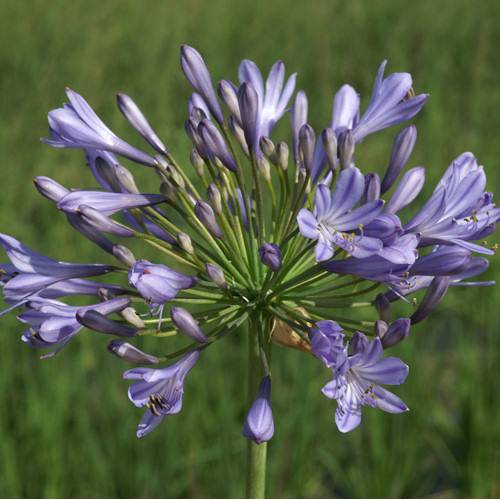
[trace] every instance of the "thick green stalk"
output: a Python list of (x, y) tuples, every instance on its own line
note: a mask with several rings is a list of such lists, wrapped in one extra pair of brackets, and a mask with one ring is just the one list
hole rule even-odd
[[(257, 444), (248, 439), (247, 448), (246, 485), (246, 498), (254, 498), (259, 499), (265, 497), (266, 465), (267, 459), (267, 443)], [(248, 337), (248, 384), (247, 407), (250, 408), (258, 391), (258, 387), (262, 376), (262, 368), (260, 356), (259, 339), (256, 329), (260, 327), (260, 321), (252, 321), (249, 325), (247, 333)]]

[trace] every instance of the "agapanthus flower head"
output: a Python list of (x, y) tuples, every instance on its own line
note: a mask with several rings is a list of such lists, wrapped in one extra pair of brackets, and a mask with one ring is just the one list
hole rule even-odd
[[(136, 381), (128, 388), (131, 403), (146, 410), (136, 434), (141, 437), (154, 430), (165, 417), (181, 412), (185, 379), (203, 351), (208, 353), (228, 335), (248, 348), (250, 391), (243, 433), (258, 450), (273, 436), (275, 424), (271, 406), (272, 350), (289, 347), (296, 356), (316, 356), (332, 375), (322, 392), (337, 403), (335, 422), (342, 433), (358, 427), (364, 405), (397, 414), (408, 410), (404, 402), (382, 386), (403, 384), (408, 374), (408, 365), (386, 353), (395, 345), (412, 340), (411, 325), (432, 319), (432, 314), (452, 287), (491, 286), (493, 282), (476, 278), (485, 271), (497, 245), (483, 241), (494, 232), (500, 213), (486, 187), (486, 171), (469, 152), (456, 157), (424, 205), (416, 206), (425, 187), (426, 169), (409, 162), (418, 137), (416, 127), (408, 122), (423, 108), (428, 94), (415, 94), (411, 74), (400, 72), (384, 76), (385, 61), (380, 65), (367, 108), (361, 112), (359, 93), (347, 83), (334, 94), (331, 119), (321, 130), (312, 128), (306, 91), (295, 92), (296, 73), (287, 78), (283, 61), (274, 63), (265, 81), (256, 63), (244, 59), (238, 69), (239, 84), (221, 78), (216, 91), (207, 65), (197, 50), (184, 44), (181, 49), (181, 68), (194, 91), (188, 99), (184, 128), (192, 144), (188, 163), (176, 159), (134, 101), (126, 94), (117, 94), (118, 109), (151, 149), (148, 153), (120, 139), (108, 128), (80, 95), (68, 89), (69, 103), (49, 113), (50, 146), (82, 149), (95, 188), (73, 190), (44, 175), (35, 179), (36, 189), (62, 212), (73, 229), (104, 251), (103, 264), (79, 264), (55, 260), (36, 252), (10, 236), (0, 234), (0, 242), (11, 262), (0, 265), (0, 284), (9, 310), (20, 308), (19, 320), (27, 326), (22, 339), (36, 349), (50, 349), (45, 357), (52, 357), (84, 328), (113, 337), (107, 348), (122, 362), (156, 366), (125, 371), (124, 378)], [(403, 123), (386, 155), (388, 162), (384, 171), (373, 162), (367, 170), (356, 151), (369, 134)], [(145, 193), (133, 175), (137, 164), (153, 167), (159, 189)], [(275, 124), (289, 112), (291, 125), (288, 137), (274, 137)], [(145, 335), (167, 346), (146, 353), (137, 345)], [(393, 302), (403, 301), (401, 316), (394, 317)], [(183, 345), (168, 349), (173, 336)], [(120, 164), (121, 157), (132, 161), (129, 168)], [(194, 171), (189, 173), (183, 165), (190, 163)]]
[(200, 351), (195, 350), (168, 367), (163, 369), (143, 368), (137, 368), (126, 371), (123, 375), (124, 379), (139, 380), (129, 387), (129, 398), (136, 407), (146, 407), (147, 410), (138, 426), (137, 437), (143, 437), (154, 429), (165, 416), (177, 414), (181, 411), (184, 391), (184, 381), (186, 376), (196, 363), (200, 355)]

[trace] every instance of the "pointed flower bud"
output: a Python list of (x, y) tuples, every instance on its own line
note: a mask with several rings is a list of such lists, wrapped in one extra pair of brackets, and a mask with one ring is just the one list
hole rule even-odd
[(191, 237), (187, 234), (183, 232), (181, 232), (177, 234), (177, 241), (180, 248), (187, 253), (191, 255), (194, 254), (194, 249), (192, 243)]
[(128, 342), (120, 340), (113, 340), (107, 346), (108, 350), (119, 358), (130, 363), (141, 364), (157, 364), (161, 361), (157, 357), (142, 351)]
[(270, 376), (265, 376), (260, 383), (257, 397), (250, 409), (246, 418), (243, 429), (243, 435), (247, 438), (259, 444), (270, 440), (274, 433), (274, 424), (270, 399), (271, 391), (271, 380)]
[(134, 265), (136, 261), (135, 257), (131, 251), (126, 247), (122, 245), (113, 245), (112, 252), (115, 257), (121, 262), (128, 267), (130, 267)]
[(391, 305), (385, 294), (381, 293), (377, 295), (374, 301), (374, 305), (378, 312), (381, 319), (388, 322), (390, 315), (390, 309)]
[(125, 117), (135, 130), (157, 151), (162, 154), (166, 152), (166, 147), (156, 134), (147, 120), (135, 102), (126, 94), (119, 93), (117, 96), (117, 103), (120, 110)]
[(223, 163), (225, 167), (233, 171), (236, 171), (236, 163), (222, 135), (215, 125), (209, 119), (202, 119), (199, 124), (197, 130), (203, 141), (204, 147), (211, 159), (218, 158)]
[(201, 55), (193, 48), (184, 44), (181, 48), (181, 67), (188, 81), (198, 93), (202, 96), (211, 112), (219, 124), (223, 124), (223, 116), (222, 111), (216, 97), (208, 69)]
[(109, 233), (116, 236), (125, 237), (131, 237), (135, 234), (131, 229), (124, 225), (116, 222), (102, 213), (86, 205), (79, 206), (80, 215), (84, 221), (99, 231)]
[(218, 85), (218, 93), (220, 97), (224, 103), (227, 107), (231, 115), (235, 116), (237, 120), (241, 123), (241, 118), (239, 105), (238, 100), (237, 89), (233, 83), (225, 80), (221, 80)]
[(45, 197), (52, 201), (57, 203), (61, 199), (70, 192), (69, 190), (60, 184), (53, 180), (47, 177), (43, 176), (39, 176), (34, 179), (34, 183), (37, 190)]
[(210, 280), (214, 283), (220, 288), (224, 290), (227, 289), (227, 283), (225, 279), (224, 274), (222, 270), (218, 265), (211, 263), (205, 263), (205, 269), (207, 274)]
[(307, 123), (308, 111), (308, 101), (305, 92), (302, 90), (297, 93), (291, 112), (291, 121), (293, 145), (293, 151), (296, 164), (299, 162), (299, 133), (302, 127)]
[(381, 190), (382, 194), (390, 189), (406, 164), (413, 149), (417, 138), (417, 130), (414, 125), (410, 125), (401, 131), (396, 137), (393, 144), (390, 160), (381, 185)]
[(417, 324), (423, 320), (435, 309), (446, 293), (448, 289), (450, 278), (447, 276), (436, 276), (432, 281), (425, 295), (417, 309), (411, 317), (411, 324)]
[(352, 165), (354, 150), (354, 145), (355, 145), (352, 132), (351, 130), (346, 130), (342, 132), (339, 138), (339, 150), (340, 164), (342, 169), (350, 168)]
[(204, 175), (205, 162), (198, 152), (196, 148), (193, 148), (191, 152), (190, 159), (191, 163), (193, 166), (198, 176), (203, 177)]
[(279, 246), (273, 243), (265, 243), (260, 247), (259, 252), (261, 262), (275, 272), (279, 270), (281, 266), (282, 258), (281, 252)]
[(338, 155), (338, 151), (337, 138), (335, 133), (332, 128), (327, 128), (323, 130), (321, 135), (323, 146), (326, 156), (328, 164), (331, 170), (336, 170), (339, 164)]
[(405, 339), (408, 335), (410, 330), (411, 322), (409, 318), (400, 318), (392, 323), (390, 326), (386, 327), (385, 331), (377, 334), (381, 339), (382, 345), (385, 349), (395, 345)]
[(278, 159), (278, 163), (281, 169), (285, 171), (288, 169), (289, 154), (289, 150), (288, 145), (284, 142), (282, 141), (277, 144), (276, 151)]
[(267, 158), (263, 156), (259, 156), (257, 159), (257, 167), (259, 172), (261, 173), (265, 180), (269, 182), (271, 179), (271, 175), (270, 164)]
[(364, 201), (368, 202), (380, 199), (381, 190), (380, 189), (380, 179), (377, 173), (368, 173), (365, 177), (365, 186)]
[(245, 136), (244, 132), (238, 121), (234, 116), (229, 116), (229, 127), (232, 134), (235, 138), (246, 156), (250, 154), (248, 145)]
[(144, 322), (137, 313), (135, 309), (132, 307), (127, 307), (121, 311), (120, 312), (120, 316), (122, 316), (127, 322), (131, 324), (135, 327), (141, 329), (145, 327), (145, 323)]
[(210, 203), (216, 214), (220, 215), (222, 212), (222, 199), (221, 194), (219, 190), (216, 185), (212, 183), (208, 186), (207, 193)]
[(265, 157), (269, 159), (272, 163), (276, 163), (277, 158), (275, 153), (276, 151), (275, 146), (272, 140), (267, 137), (262, 136), (259, 141), (260, 147)]
[(299, 148), (302, 155), (304, 166), (309, 173), (312, 169), (316, 140), (315, 133), (313, 129), (309, 124), (304, 124), (301, 128), (299, 132)]
[(197, 217), (212, 235), (218, 238), (222, 238), (222, 232), (216, 220), (215, 214), (211, 206), (207, 203), (200, 200), (196, 202), (194, 210)]
[(128, 169), (121, 165), (115, 164), (113, 171), (114, 176), (116, 179), (117, 187), (116, 191), (122, 191), (127, 192), (133, 194), (141, 194), (136, 184), (132, 173)]
[(250, 150), (253, 150), (257, 147), (259, 138), (257, 136), (257, 123), (259, 104), (259, 99), (255, 89), (250, 83), (244, 82), (240, 87), (238, 94), (238, 99), (241, 116), (241, 122), (247, 144)]
[(385, 321), (381, 320), (377, 320), (374, 325), (375, 335), (380, 338), (383, 338), (388, 329), (388, 325)]
[(197, 321), (193, 317), (186, 309), (179, 307), (172, 307), (170, 313), (172, 321), (176, 328), (194, 340), (200, 343), (205, 343), (209, 340), (202, 331)]
[(88, 328), (97, 332), (125, 337), (132, 337), (136, 335), (138, 331), (138, 329), (128, 326), (122, 324), (108, 318), (106, 316), (95, 310), (84, 310), (76, 312), (76, 318), (79, 323)]

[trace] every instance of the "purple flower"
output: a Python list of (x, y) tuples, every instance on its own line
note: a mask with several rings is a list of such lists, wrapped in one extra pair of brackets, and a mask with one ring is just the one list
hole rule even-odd
[[(360, 425), (362, 406), (368, 406), (375, 407), (390, 413), (400, 413), (408, 410), (404, 402), (378, 384), (399, 385), (405, 381), (408, 373), (408, 366), (396, 357), (383, 358), (383, 347), (380, 339), (376, 338), (370, 341), (363, 333), (355, 332), (348, 345), (344, 345), (344, 337), (338, 324), (324, 321), (311, 331), (311, 341), (322, 348), (313, 348), (313, 353), (317, 356), (332, 370), (333, 379), (321, 389), (323, 394), (329, 398), (337, 400), (337, 408), (335, 418), (338, 429), (342, 432), (348, 432)], [(320, 340), (314, 341), (317, 335), (321, 336)], [(350, 349), (350, 355), (346, 354)]]
[(421, 246), (438, 243), (459, 245), (472, 251), (491, 255), (494, 251), (469, 241), (482, 238), (491, 231), (500, 217), (500, 212), (491, 201), (491, 195), (484, 192), (486, 179), (482, 166), (478, 166), (477, 161), (471, 153), (464, 153), (455, 160), (447, 170), (432, 195), (420, 211), (404, 228), (406, 232), (418, 233), (421, 237), (420, 242)]
[(199, 326), (198, 322), (194, 318), (186, 309), (179, 307), (172, 307), (170, 311), (172, 322), (176, 328), (197, 342), (202, 343), (206, 343), (208, 339)]
[(394, 141), (389, 163), (381, 185), (381, 192), (384, 193), (389, 190), (394, 183), (407, 162), (416, 142), (417, 134), (417, 130), (414, 125), (410, 125), (402, 130), (396, 137)]
[(410, 74), (406, 73), (393, 73), (384, 79), (384, 72), (387, 61), (383, 61), (378, 71), (373, 88), (371, 99), (365, 112), (353, 128), (354, 141), (357, 143), (364, 139), (367, 135), (403, 122), (412, 118), (421, 110), (427, 99), (428, 95), (424, 94), (416, 96), (411, 96), (412, 86), (412, 79)]
[(213, 123), (205, 118), (198, 123), (196, 131), (203, 144), (202, 151), (204, 156), (208, 156), (211, 160), (219, 159), (225, 167), (232, 171), (236, 171), (237, 167), (236, 162), (229, 149), (221, 133)]
[(199, 94), (219, 124), (223, 124), (224, 118), (213, 87), (209, 71), (201, 55), (193, 48), (184, 44), (181, 48), (181, 67), (188, 81)]
[(193, 287), (197, 282), (195, 278), (178, 272), (162, 264), (153, 264), (146, 260), (139, 260), (130, 268), (128, 276), (129, 283), (137, 289), (144, 299), (154, 307), (161, 306), (166, 302), (174, 298), (180, 290)]
[(120, 340), (114, 340), (109, 343), (107, 347), (109, 351), (119, 358), (130, 363), (153, 364), (157, 364), (161, 361), (156, 356), (146, 353), (126, 341)]
[[(241, 84), (249, 84), (255, 92), (258, 102), (258, 107), (255, 122), (255, 130), (251, 135), (254, 140), (252, 146), (257, 152), (261, 152), (258, 146), (260, 137), (268, 137), (276, 122), (284, 115), (286, 108), (295, 88), (296, 74), (291, 75), (284, 85), (285, 71), (285, 66), (282, 61), (278, 61), (272, 66), (265, 84), (261, 72), (255, 63), (249, 60), (243, 60), (240, 65), (239, 70), (239, 79)], [(240, 101), (241, 119), (245, 120), (241, 106), (241, 99)]]
[(55, 348), (41, 358), (47, 358), (56, 355), (84, 326), (77, 321), (77, 314), (89, 311), (95, 311), (105, 315), (111, 314), (119, 311), (130, 305), (130, 298), (116, 298), (101, 303), (88, 306), (71, 306), (57, 301), (37, 298), (27, 303), (27, 310), (21, 313), (17, 318), (22, 322), (30, 325), (29, 329), (24, 332), (22, 340), (32, 346), (39, 349)]
[(120, 110), (135, 130), (157, 151), (162, 154), (166, 153), (166, 147), (156, 134), (147, 120), (135, 102), (127, 95), (120, 92), (117, 96), (117, 103)]
[(308, 102), (306, 93), (302, 90), (297, 93), (291, 112), (291, 122), (292, 134), (294, 157), (297, 164), (299, 163), (299, 133), (302, 127), (307, 123), (308, 113)]
[(165, 199), (164, 195), (154, 194), (131, 194), (111, 192), (77, 190), (69, 193), (58, 201), (57, 205), (59, 209), (67, 213), (78, 213), (78, 210), (81, 205), (86, 205), (108, 216), (123, 210), (128, 209), (149, 206), (155, 204), (162, 203)]
[(52, 285), (72, 279), (99, 275), (107, 273), (113, 270), (113, 266), (101, 264), (75, 264), (53, 260), (30, 249), (14, 238), (4, 234), (0, 234), (0, 243), (4, 248), (13, 266), (12, 278), (3, 286), (4, 298), (7, 302), (20, 302)]
[(128, 158), (136, 162), (149, 166), (153, 166), (157, 163), (153, 157), (137, 149), (116, 136), (102, 121), (91, 108), (82, 96), (68, 88), (66, 93), (70, 102), (63, 107), (51, 111), (48, 116), (50, 135), (50, 139), (43, 139), (43, 142), (54, 147), (65, 148), (97, 149), (111, 152)]
[(364, 191), (364, 177), (355, 166), (341, 171), (339, 175), (333, 192), (324, 184), (319, 184), (317, 188), (313, 213), (306, 209), (301, 209), (297, 217), (300, 233), (307, 238), (317, 240), (316, 251), (316, 261), (322, 261), (330, 259), (333, 255), (334, 247), (338, 246), (358, 259), (378, 253), (382, 248), (382, 244), (379, 239), (354, 233), (376, 218), (383, 208), (383, 200), (372, 201), (353, 209), (359, 203)]
[(275, 272), (279, 270), (281, 266), (282, 257), (281, 252), (279, 246), (273, 243), (264, 243), (259, 249), (259, 253), (261, 262)]
[(253, 403), (246, 417), (243, 429), (243, 435), (247, 438), (259, 444), (270, 440), (274, 433), (274, 423), (270, 398), (271, 394), (271, 380), (270, 376), (265, 376), (260, 383), (257, 397)]
[(148, 408), (138, 426), (137, 437), (142, 438), (157, 427), (164, 417), (181, 412), (184, 389), (184, 379), (197, 361), (201, 351), (196, 350), (188, 354), (172, 365), (163, 369), (137, 368), (126, 371), (123, 375), (123, 379), (139, 380), (130, 387), (128, 393), (130, 401), (136, 406)]
[(311, 329), (310, 335), (311, 341), (311, 349), (314, 355), (320, 359), (328, 368), (333, 368), (340, 374), (347, 366), (347, 348), (344, 344), (344, 337), (342, 327), (335, 322), (328, 320), (318, 321), (315, 328)]

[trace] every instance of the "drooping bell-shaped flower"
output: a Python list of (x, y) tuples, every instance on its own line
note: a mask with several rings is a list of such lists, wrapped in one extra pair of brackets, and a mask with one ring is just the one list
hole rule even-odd
[(258, 444), (260, 444), (270, 440), (274, 433), (274, 423), (270, 398), (271, 398), (271, 380), (270, 376), (265, 376), (260, 383), (257, 396), (250, 409), (245, 420), (243, 431), (244, 436)]

